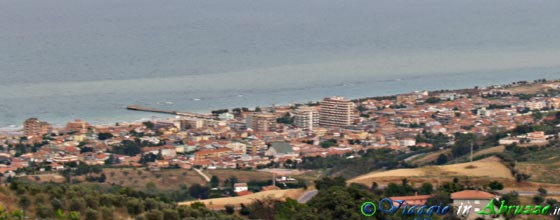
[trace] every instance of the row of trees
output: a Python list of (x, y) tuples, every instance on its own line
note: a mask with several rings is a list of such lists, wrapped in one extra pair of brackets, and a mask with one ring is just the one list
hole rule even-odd
[(400, 153), (396, 153), (389, 149), (368, 149), (370, 150), (358, 152), (356, 158), (347, 158), (351, 154), (343, 155), (336, 155), (325, 157), (304, 157), (302, 162), (297, 164), (291, 164), (290, 167), (301, 169), (326, 169), (329, 175), (341, 175), (347, 178), (353, 177), (379, 169), (390, 169), (402, 167), (407, 167), (406, 163), (402, 161), (406, 155)]
[[(5, 216), (12, 218), (13, 213), (21, 213), (28, 218), (49, 219), (83, 219), (88, 220), (111, 219), (127, 219), (131, 217), (141, 220), (175, 220), (184, 219), (235, 218), (235, 216), (227, 216), (223, 213), (212, 211), (203, 206), (197, 205), (192, 207), (188, 206), (177, 206), (175, 201), (157, 191), (145, 192), (123, 187), (91, 184), (39, 184), (17, 179), (11, 182), (8, 188), (0, 187), (0, 194), (9, 198), (17, 198), (18, 211), (10, 210), (0, 210), (0, 219)], [(188, 191), (194, 194), (199, 192), (194, 185)]]
[(109, 152), (111, 153), (124, 155), (133, 156), (140, 154), (143, 147), (151, 146), (155, 146), (156, 145), (160, 146), (165, 144), (165, 142), (160, 142), (159, 144), (155, 144), (151, 142), (147, 141), (142, 141), (138, 138), (134, 138), (136, 139), (134, 141), (128, 140), (124, 140), (119, 144), (121, 145), (113, 146), (111, 151)]

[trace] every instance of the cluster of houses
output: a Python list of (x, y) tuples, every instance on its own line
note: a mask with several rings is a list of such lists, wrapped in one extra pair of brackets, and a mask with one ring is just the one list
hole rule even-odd
[[(419, 92), (398, 95), (394, 98), (378, 99), (344, 100), (339, 97), (326, 99), (321, 103), (308, 106), (287, 106), (265, 107), (254, 110), (223, 111), (212, 118), (207, 117), (201, 118), (179, 117), (140, 123), (118, 123), (114, 125), (92, 125), (80, 120), (69, 122), (66, 127), (56, 128), (34, 118), (25, 121), (21, 135), (0, 135), (0, 174), (13, 173), (19, 169), (34, 164), (44, 163), (46, 171), (64, 169), (66, 163), (73, 162), (100, 165), (109, 163), (113, 166), (147, 166), (156, 168), (174, 166), (186, 169), (194, 167), (216, 168), (259, 168), (268, 166), (273, 163), (281, 166), (299, 162), (306, 157), (325, 157), (333, 155), (346, 155), (363, 150), (385, 148), (407, 152), (411, 146), (432, 147), (429, 143), (417, 142), (417, 136), (424, 132), (452, 136), (456, 133), (471, 133), (484, 136), (493, 132), (510, 130), (521, 124), (530, 124), (536, 122), (531, 112), (524, 112), (520, 109), (541, 110), (560, 108), (560, 97), (540, 96), (524, 99), (510, 94), (501, 87), (487, 88), (435, 93)], [(538, 144), (546, 143), (551, 136), (542, 132), (533, 132), (522, 136), (503, 138), (500, 143), (505, 144), (523, 141)], [(116, 151), (126, 141), (142, 143), (140, 151), (131, 153)], [(141, 163), (143, 156), (148, 154), (157, 155), (157, 160), (146, 163)], [(323, 116), (333, 114), (332, 119)], [(296, 118), (293, 122), (285, 119)]]

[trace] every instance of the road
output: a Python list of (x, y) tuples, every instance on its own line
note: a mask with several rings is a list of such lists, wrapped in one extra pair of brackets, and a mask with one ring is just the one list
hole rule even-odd
[(193, 170), (195, 170), (206, 182), (210, 182), (210, 177), (209, 177), (205, 174), (199, 169), (193, 168)]
[[(530, 196), (539, 195), (540, 193), (536, 191), (515, 191), (516, 192), (521, 196)], [(548, 191), (547, 194), (548, 195), (556, 196), (560, 195), (560, 191)], [(496, 191), (501, 195), (506, 194), (514, 191), (507, 190), (498, 190), (500, 191)]]
[(299, 197), (297, 201), (300, 203), (306, 203), (310, 200), (315, 196), (318, 194), (318, 190), (313, 190), (305, 192), (300, 198)]

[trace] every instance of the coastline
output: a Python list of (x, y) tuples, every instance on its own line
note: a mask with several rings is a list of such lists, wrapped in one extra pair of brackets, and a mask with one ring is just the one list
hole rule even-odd
[[(98, 122), (85, 120), (92, 125), (97, 126), (111, 126), (117, 123), (138, 123), (155, 119), (163, 120), (167, 120), (179, 117), (178, 115), (169, 118), (169, 114), (148, 112), (139, 112), (146, 115), (144, 117), (140, 117), (128, 120), (122, 120)], [(425, 90), (430, 92), (447, 91), (451, 92), (455, 91), (472, 89), (476, 87), (480, 89), (496, 86), (508, 85), (515, 82), (524, 81), (531, 82), (541, 78), (532, 78), (532, 79), (512, 81), (499, 84), (491, 84), (473, 87), (453, 88), (442, 88), (434, 90)], [(371, 99), (388, 97), (410, 92), (414, 92), (415, 90), (400, 93), (386, 94), (374, 96), (346, 97), (355, 102), (362, 99)], [(24, 127), (21, 125), (11, 125), (9, 126), (0, 127), (0, 133), (11, 133), (18, 132)], [(281, 103), (274, 105), (275, 107), (286, 106), (292, 106), (297, 104), (304, 105), (308, 103), (315, 103), (321, 101), (321, 98), (316, 100), (312, 100), (294, 103)], [(238, 106), (226, 108), (221, 108), (230, 110), (236, 108), (241, 108), (245, 107), (251, 109), (258, 107), (271, 107), (273, 106), (259, 105), (253, 106)], [(220, 110), (220, 108), (215, 108), (204, 111), (195, 111), (195, 113), (208, 114), (215, 110)], [(173, 109), (174, 104), (163, 105), (165, 110), (177, 111), (177, 109)], [(53, 127), (58, 128), (63, 128), (66, 123), (52, 123)], [(556, 79), (546, 79), (550, 82), (559, 81), (560, 77)], [(127, 113), (135, 112), (138, 113), (138, 111), (126, 110)], [(401, 79), (394, 79), (393, 81), (401, 81)]]

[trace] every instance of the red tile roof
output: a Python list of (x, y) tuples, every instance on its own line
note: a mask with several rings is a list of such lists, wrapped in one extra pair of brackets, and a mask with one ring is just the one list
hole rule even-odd
[(253, 194), (251, 191), (240, 191), (242, 192), (237, 192), (238, 197), (239, 196), (243, 196)]
[(462, 191), (454, 193), (451, 194), (451, 199), (491, 199), (495, 197), (495, 195), (487, 192), (475, 190), (464, 190), (466, 191)]
[(418, 206), (425, 205), (428, 199), (432, 197), (432, 195), (417, 195), (413, 196), (405, 196), (391, 197), (389, 198), (393, 201), (401, 200), (405, 200), (407, 205), (416, 205)]

